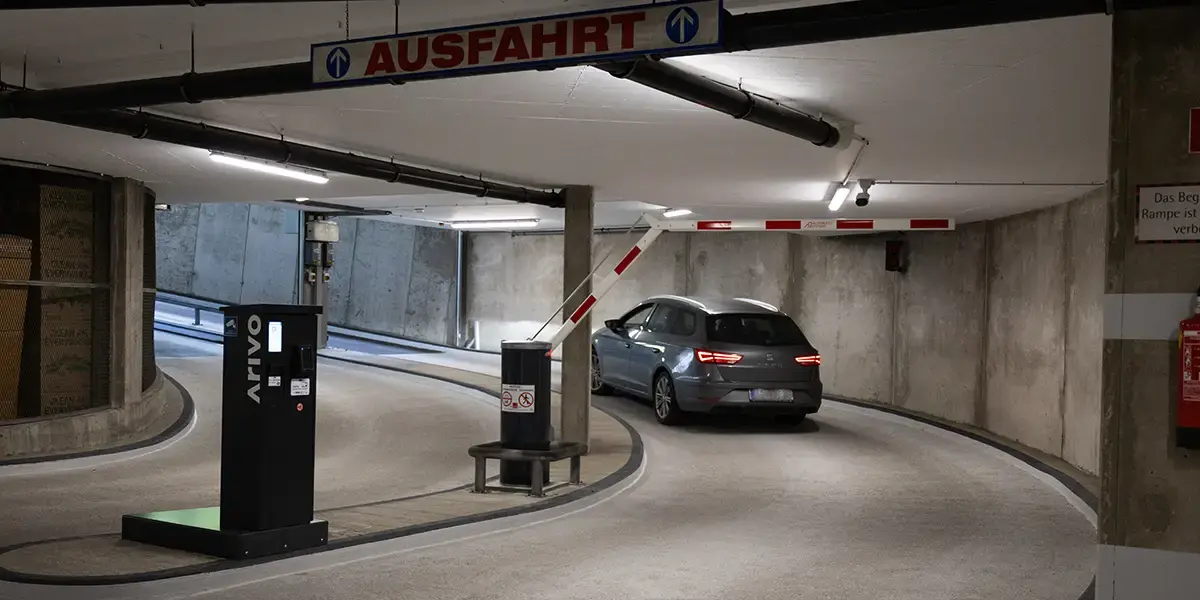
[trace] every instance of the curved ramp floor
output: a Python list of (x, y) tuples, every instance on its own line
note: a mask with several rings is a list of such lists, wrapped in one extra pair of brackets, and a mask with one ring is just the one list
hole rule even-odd
[(627, 399), (597, 399), (637, 426), (644, 439), (649, 460), (641, 482), (623, 495), (579, 513), (517, 529), (348, 563), (329, 556), (326, 568), (276, 566), (263, 571), (217, 573), (204, 580), (121, 590), (124, 597), (149, 597), (151, 593), (188, 598), (202, 584), (205, 598), (298, 600), (335, 598), (510, 599), (771, 599), (910, 600), (1014, 599), (1076, 600), (1089, 582), (1094, 561), (1094, 528), (1062, 495), (991, 450), (966, 439), (929, 432), (873, 411), (829, 403), (811, 424), (796, 430), (716, 423), (669, 430), (654, 423), (649, 408)]
[[(498, 428), (497, 405), (484, 394), (437, 381), (322, 359), (319, 366), (316, 506), (320, 509), (374, 502), (461, 485), (471, 480), (472, 462), (465, 452), (470, 445), (493, 439)], [(45, 472), (23, 470), (15, 476), (0, 468), (0, 546), (47, 539), (119, 531), (121, 514), (216, 505), (219, 501), (220, 400), (221, 362), (218, 346), (158, 332), (160, 348), (159, 366), (192, 393), (197, 412), (195, 427), (185, 436), (159, 451), (123, 461), (119, 454), (86, 469), (63, 470), (55, 463), (45, 463)]]

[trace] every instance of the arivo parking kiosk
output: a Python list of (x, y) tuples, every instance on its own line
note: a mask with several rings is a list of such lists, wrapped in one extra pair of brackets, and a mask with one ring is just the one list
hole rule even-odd
[(321, 546), (327, 542), (328, 523), (313, 520), (317, 317), (320, 306), (266, 305), (242, 305), (223, 308), (225, 333), (224, 344), (220, 507), (125, 515), (122, 522), (123, 539), (234, 559), (245, 559)]

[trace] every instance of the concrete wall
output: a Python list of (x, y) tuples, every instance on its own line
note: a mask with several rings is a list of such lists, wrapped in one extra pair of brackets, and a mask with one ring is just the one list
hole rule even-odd
[[(454, 343), (457, 294), (457, 232), (366, 219), (340, 218), (340, 242), (335, 245), (327, 311), (333, 324), (440, 343)], [(299, 213), (295, 209), (256, 205), (215, 203), (195, 205), (179, 205), (156, 214), (158, 286), (165, 291), (233, 303), (294, 303), (296, 298)]]
[[(755, 234), (733, 233), (706, 238), (676, 233), (663, 233), (650, 251), (638, 260), (593, 311), (592, 328), (602, 327), (605, 320), (620, 317), (641, 299), (658, 294), (724, 295), (747, 296), (782, 305), (790, 286), (790, 279), (785, 275), (790, 269), (786, 252), (787, 234)], [(468, 259), (465, 266), (466, 293), (465, 320), (479, 322), (481, 349), (498, 350), (502, 340), (529, 338), (562, 303), (562, 236), (500, 233), (468, 233)], [(637, 232), (630, 234), (600, 234), (593, 237), (593, 257), (604, 260), (599, 273), (609, 273), (642, 234)], [(561, 315), (554, 319), (554, 324), (561, 323)]]
[[(747, 296), (782, 306), (795, 318), (823, 355), (822, 377), (828, 393), (884, 403), (982, 428), (1066, 460), (1094, 474), (1098, 469), (1098, 455), (1105, 214), (1103, 189), (1071, 203), (994, 222), (966, 225), (954, 232), (907, 235), (909, 268), (904, 274), (884, 270), (884, 236), (811, 237), (781, 233), (665, 233), (596, 308), (593, 328), (631, 308), (638, 300), (656, 294)], [(529, 337), (560, 301), (562, 240), (560, 235), (469, 234), (471, 250), (466, 267), (466, 318), (481, 321), (481, 347), (495, 350), (502, 339)], [(601, 271), (606, 272), (637, 239), (607, 234), (594, 237), (597, 256), (617, 247)]]
[(454, 343), (457, 294), (457, 232), (366, 219), (340, 218), (340, 241), (335, 248), (335, 260), (331, 275), (329, 314), (333, 324), (440, 343)]
[(157, 211), (156, 216), (158, 287), (166, 291), (232, 303), (293, 303), (296, 296), (296, 280), (298, 211), (278, 207), (225, 203), (195, 205), (176, 205), (169, 211)]

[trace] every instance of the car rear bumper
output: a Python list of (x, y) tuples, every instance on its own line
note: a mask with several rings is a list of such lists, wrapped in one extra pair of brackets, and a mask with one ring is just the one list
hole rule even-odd
[[(763, 414), (811, 414), (820, 410), (823, 387), (820, 383), (744, 383), (678, 382), (676, 386), (680, 407), (687, 412), (715, 413), (740, 412)], [(779, 401), (751, 401), (749, 391), (756, 388), (777, 389), (790, 389), (793, 393), (793, 400), (789, 402)]]

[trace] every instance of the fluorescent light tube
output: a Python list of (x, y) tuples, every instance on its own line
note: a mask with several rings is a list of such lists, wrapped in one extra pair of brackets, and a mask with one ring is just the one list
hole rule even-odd
[(279, 176), (291, 178), (318, 184), (325, 184), (330, 180), (319, 172), (304, 170), (293, 167), (265, 163), (218, 153), (210, 153), (210, 158), (215, 162), (222, 164)]
[(692, 214), (692, 211), (685, 209), (670, 209), (663, 212), (662, 216), (665, 218), (672, 218)]
[(492, 220), (466, 221), (450, 222), (451, 227), (455, 229), (505, 229), (528, 228), (536, 227), (539, 222), (539, 219), (518, 219), (516, 220)]
[(829, 210), (835, 212), (839, 210), (852, 191), (852, 187), (843, 185), (837, 188), (829, 205)]

